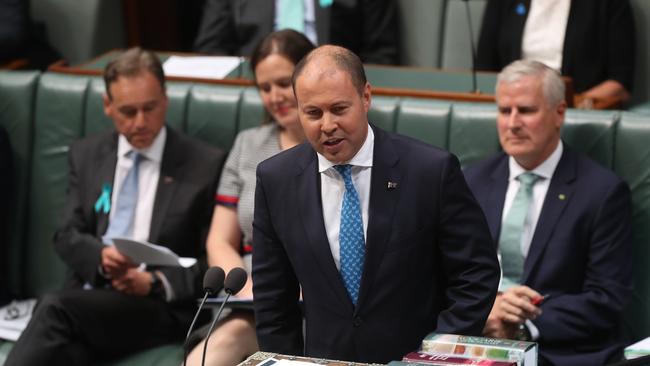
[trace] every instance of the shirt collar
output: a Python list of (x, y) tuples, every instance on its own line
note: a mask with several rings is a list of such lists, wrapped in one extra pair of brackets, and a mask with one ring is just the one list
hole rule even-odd
[[(346, 163), (353, 166), (368, 167), (372, 167), (373, 165), (374, 137), (374, 133), (372, 127), (368, 126), (368, 132), (365, 141), (360, 149), (351, 160)], [(340, 165), (327, 160), (324, 156), (317, 152), (318, 161), (319, 165), (319, 172), (321, 173), (331, 168), (335, 165)]]
[[(563, 152), (563, 142), (560, 140), (557, 146), (551, 155), (541, 164), (534, 169), (529, 171), (545, 179), (550, 179), (552, 176), (559, 162)], [(510, 171), (509, 180), (511, 181), (515, 179), (520, 175), (525, 172), (527, 172), (527, 170), (520, 166), (511, 155), (509, 158), (509, 173)]]
[(118, 158), (125, 156), (131, 151), (136, 151), (151, 161), (159, 163), (162, 161), (162, 157), (166, 139), (166, 128), (167, 127), (163, 126), (155, 138), (153, 142), (149, 147), (142, 149), (137, 149), (132, 146), (128, 141), (124, 135), (120, 134), (118, 140)]

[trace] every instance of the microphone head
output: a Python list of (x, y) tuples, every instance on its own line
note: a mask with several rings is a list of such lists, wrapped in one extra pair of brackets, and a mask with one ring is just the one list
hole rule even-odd
[(214, 267), (210, 267), (206, 272), (204, 276), (203, 283), (203, 290), (211, 295), (218, 293), (224, 285), (225, 271), (221, 268), (216, 266)]
[(244, 286), (247, 280), (247, 273), (244, 269), (239, 267), (235, 267), (230, 271), (226, 277), (224, 285), (225, 292), (231, 295), (234, 295), (240, 291)]

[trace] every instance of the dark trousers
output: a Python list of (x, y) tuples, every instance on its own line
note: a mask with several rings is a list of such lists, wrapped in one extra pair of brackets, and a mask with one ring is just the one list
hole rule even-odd
[(186, 327), (185, 321), (180, 321), (169, 305), (160, 300), (123, 294), (113, 290), (94, 289), (90, 290), (75, 289), (56, 292), (45, 296), (39, 303), (29, 324), (8, 356), (4, 366), (57, 365), (88, 365), (101, 360), (109, 360), (161, 344), (182, 340)]

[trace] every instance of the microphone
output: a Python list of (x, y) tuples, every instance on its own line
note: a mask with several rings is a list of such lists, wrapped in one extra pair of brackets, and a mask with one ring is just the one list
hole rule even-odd
[(469, 35), (471, 52), (472, 56), (472, 90), (471, 92), (479, 94), (480, 92), (477, 85), (477, 80), (476, 57), (476, 48), (473, 36), (473, 28), (471, 18), (470, 8), (469, 4), (469, 0), (462, 0), (465, 4)]
[(206, 272), (203, 279), (203, 287), (205, 294), (196, 313), (187, 333), (183, 348), (184, 352), (184, 359), (183, 366), (185, 366), (188, 354), (187, 349), (187, 342), (200, 312), (208, 296), (217, 294), (224, 285), (224, 281), (225, 273), (223, 269), (219, 267), (210, 267)]
[(226, 296), (210, 326), (207, 336), (204, 343), (201, 366), (204, 366), (208, 342), (214, 327), (220, 317), (224, 307), (230, 297), (236, 294), (243, 288), (247, 280), (247, 272), (243, 268), (235, 267), (228, 274), (225, 279), (224, 286), (224, 291), (226, 292)]

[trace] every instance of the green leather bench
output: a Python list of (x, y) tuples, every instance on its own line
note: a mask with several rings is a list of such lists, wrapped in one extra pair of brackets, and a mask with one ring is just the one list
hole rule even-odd
[[(64, 202), (67, 183), (67, 153), (69, 144), (76, 139), (112, 127), (112, 122), (104, 116), (102, 104), (103, 82), (99, 78), (49, 73), (6, 71), (0, 73), (0, 124), (7, 128), (12, 140), (16, 169), (15, 200), (11, 202), (12, 212), (7, 263), (0, 263), (0, 269), (8, 270), (11, 289), (22, 297), (39, 296), (60, 286), (67, 270), (54, 252), (51, 241)], [(636, 276), (636, 291), (626, 324), (634, 340), (650, 335), (650, 250), (650, 128), (650, 117), (639, 113), (608, 111), (585, 111), (569, 110), (563, 136), (567, 144), (586, 153), (600, 163), (614, 170), (630, 184), (633, 193)], [(496, 110), (493, 104), (462, 103), (410, 98), (374, 97), (370, 113), (370, 120), (380, 127), (419, 139), (454, 152), (465, 166), (500, 150), (495, 125)], [(254, 87), (227, 86), (170, 82), (168, 86), (169, 106), (167, 120), (171, 126), (226, 150), (230, 148), (238, 131), (258, 125), (263, 118), (263, 108)], [(182, 358), (180, 345), (166, 345), (114, 362), (109, 365), (179, 365)], [(11, 342), (0, 342), (0, 366), (11, 346)]]

